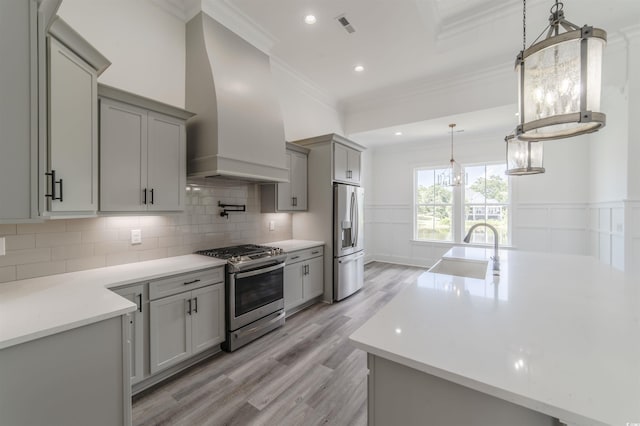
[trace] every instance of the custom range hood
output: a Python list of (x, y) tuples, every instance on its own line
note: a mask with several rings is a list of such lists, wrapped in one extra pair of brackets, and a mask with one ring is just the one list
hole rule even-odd
[(203, 12), (201, 12), (188, 22), (186, 32), (186, 108), (198, 114), (188, 122), (187, 139), (188, 177), (193, 178), (219, 177), (262, 182), (288, 182), (288, 172), (286, 166), (285, 145), (283, 121), (271, 74), (269, 57)]

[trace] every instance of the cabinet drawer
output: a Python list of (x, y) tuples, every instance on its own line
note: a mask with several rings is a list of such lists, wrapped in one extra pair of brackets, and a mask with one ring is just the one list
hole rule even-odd
[(153, 300), (213, 284), (224, 282), (224, 267), (219, 267), (208, 269), (170, 277), (153, 281), (149, 283), (149, 299)]
[(314, 247), (309, 249), (301, 250), (288, 253), (287, 259), (286, 260), (286, 264), (292, 264), (323, 255), (323, 246)]

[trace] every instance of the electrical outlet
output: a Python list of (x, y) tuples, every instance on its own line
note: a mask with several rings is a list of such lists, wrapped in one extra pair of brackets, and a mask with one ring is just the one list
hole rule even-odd
[(6, 253), (5, 239), (6, 238), (2, 237), (0, 239), (0, 256), (4, 256)]
[(140, 228), (135, 230), (131, 230), (131, 244), (141, 244), (142, 242), (142, 237)]
[(271, 220), (270, 222), (269, 220), (269, 231), (274, 231), (275, 229), (275, 221)]

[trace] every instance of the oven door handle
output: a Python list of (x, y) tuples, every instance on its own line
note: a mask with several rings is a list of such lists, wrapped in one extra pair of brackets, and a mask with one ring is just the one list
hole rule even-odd
[(267, 268), (263, 268), (247, 272), (235, 273), (235, 278), (237, 279), (249, 277), (266, 273), (274, 271), (278, 269), (284, 268), (285, 264), (286, 263), (280, 263), (278, 264)]

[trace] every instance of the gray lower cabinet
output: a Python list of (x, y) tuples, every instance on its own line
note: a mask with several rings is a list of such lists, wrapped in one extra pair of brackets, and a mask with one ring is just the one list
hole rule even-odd
[(112, 212), (179, 211), (184, 209), (186, 177), (186, 119), (194, 115), (183, 110), (138, 96), (109, 86), (99, 85), (98, 89), (100, 98), (100, 211)]
[(285, 311), (289, 314), (294, 312), (306, 303), (322, 295), (324, 291), (323, 268), (324, 257), (323, 256), (323, 247), (314, 247), (314, 248), (292, 252), (288, 253), (286, 264), (284, 271), (284, 297)]
[(128, 329), (129, 320), (126, 315), (115, 317), (38, 339), (0, 350), (0, 425), (75, 425), (114, 426), (131, 424), (131, 386), (129, 382)]
[(150, 372), (153, 374), (187, 359), (191, 356), (223, 342), (225, 338), (224, 329), (224, 283), (219, 283), (175, 294), (155, 300), (150, 300)]
[(147, 312), (148, 307), (146, 292), (146, 284), (139, 284), (113, 290), (118, 294), (137, 305), (137, 310), (129, 315), (129, 323), (131, 346), (130, 354), (131, 362), (131, 383), (132, 385), (141, 381), (145, 376), (144, 369), (146, 349), (145, 340), (146, 342), (145, 323), (144, 319)]

